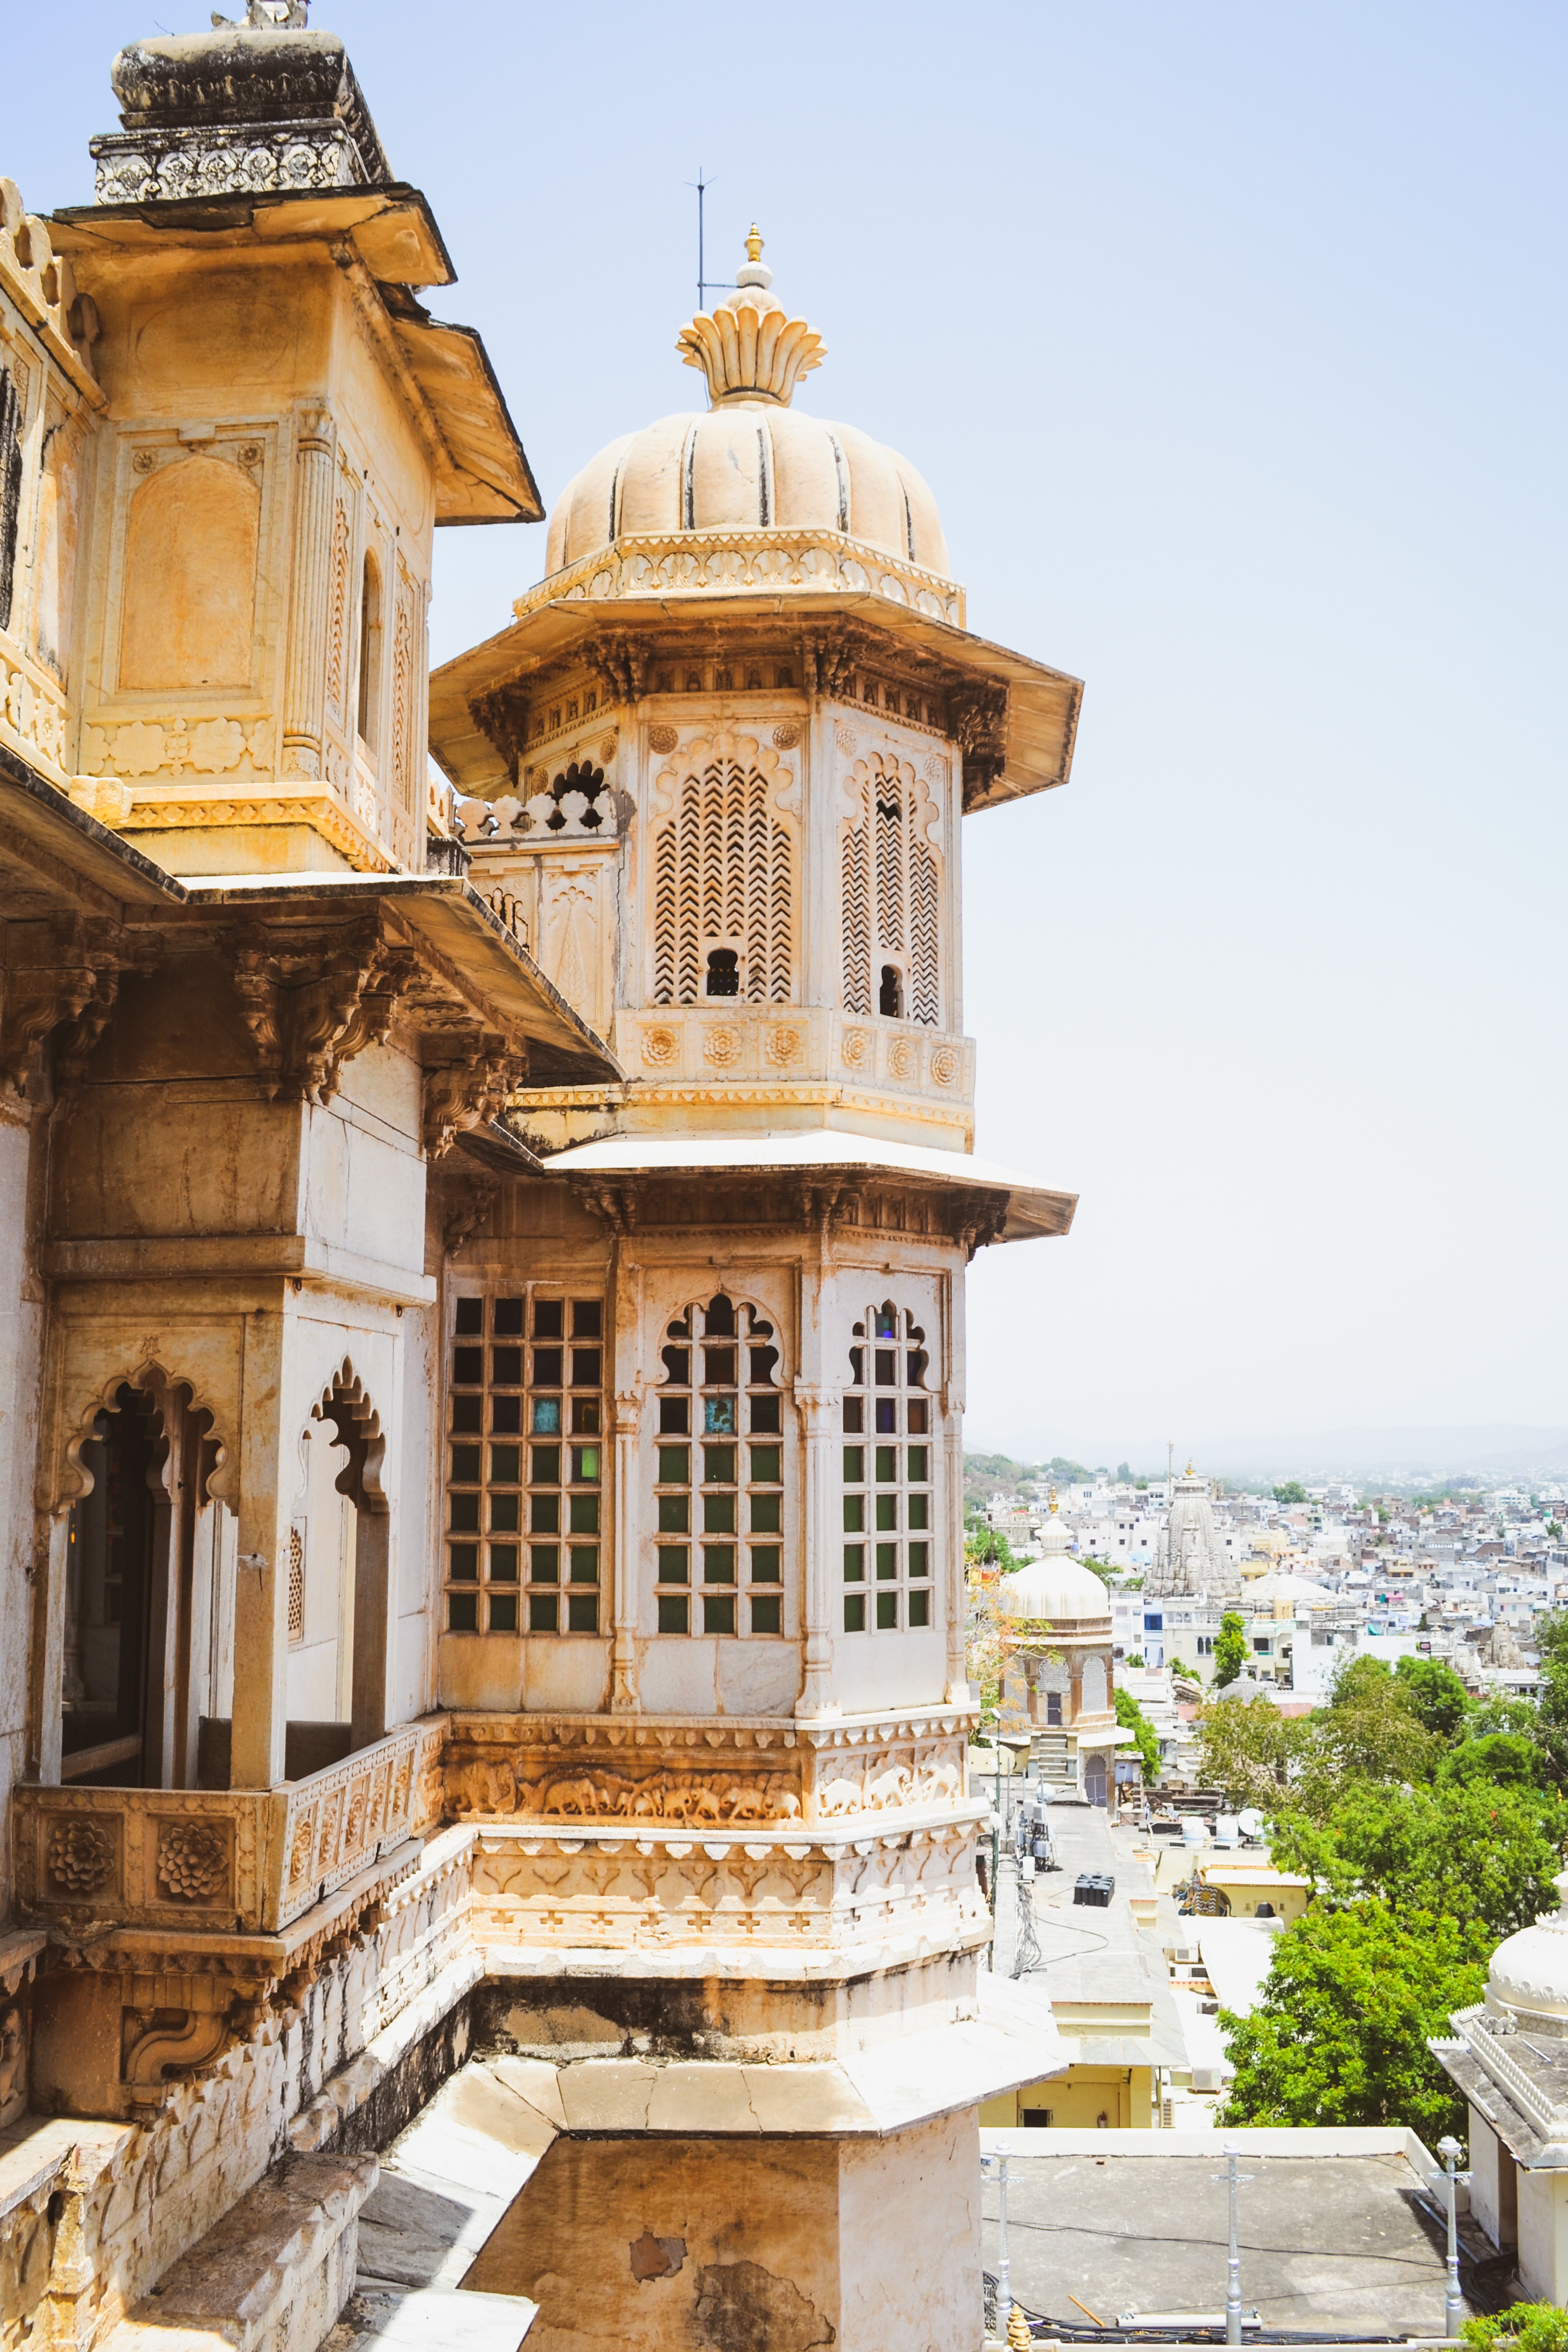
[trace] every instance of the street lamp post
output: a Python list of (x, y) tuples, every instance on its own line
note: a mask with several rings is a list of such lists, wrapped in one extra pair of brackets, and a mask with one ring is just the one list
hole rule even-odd
[(1251, 2177), (1237, 2175), (1239, 2147), (1234, 2139), (1226, 2139), (1222, 2150), (1227, 2166), (1225, 2176), (1212, 2176), (1216, 2180), (1224, 2179), (1227, 2187), (1228, 2218), (1227, 2277), (1226, 2303), (1226, 2338), (1227, 2346), (1239, 2346), (1242, 2341), (1242, 2311), (1239, 2272), (1237, 2192), (1239, 2184)]
[(1447, 2274), (1445, 2305), (1447, 2337), (1458, 2339), (1466, 2315), (1459, 2280), (1457, 2216), (1457, 2191), (1461, 2180), (1468, 2181), (1468, 2176), (1457, 2169), (1464, 2149), (1450, 2134), (1438, 2142), (1436, 2152), (1444, 2161), (1447, 2210)]

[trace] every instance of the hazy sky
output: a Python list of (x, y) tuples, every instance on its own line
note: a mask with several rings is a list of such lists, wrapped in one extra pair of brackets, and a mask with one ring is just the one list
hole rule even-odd
[[(462, 279), (433, 307), (483, 330), (547, 499), (610, 436), (690, 404), (701, 388), (672, 347), (695, 299), (694, 177), (710, 175), (709, 268), (726, 278), (754, 214), (783, 298), (825, 334), (831, 355), (800, 401), (907, 451), (935, 489), (973, 627), (1083, 677), (1088, 689), (1070, 785), (966, 825), (967, 1028), (980, 1039), (979, 1148), (1082, 1196), (1070, 1238), (982, 1254), (971, 1286), (970, 1442), (1154, 1461), (1168, 1436), (1203, 1463), (1245, 1434), (1357, 1423), (1568, 1423), (1563, 1335), (1564, 1070), (1564, 247), (1568, 15), (1560, 5), (1304, 0), (1032, 0), (1031, 5), (536, 6), (329, 0), (315, 20), (344, 34), (395, 170), (429, 193)], [(107, 68), (123, 40), (207, 21), (180, 0), (79, 0), (70, 9), (7, 10), (0, 164), (36, 211), (89, 197), (89, 134), (115, 127)], [(441, 533), (434, 658), (493, 631), (543, 568), (543, 530)]]

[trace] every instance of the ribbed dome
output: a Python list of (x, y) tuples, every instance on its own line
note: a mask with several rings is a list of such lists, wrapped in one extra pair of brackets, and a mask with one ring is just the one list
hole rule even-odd
[(1568, 2017), (1568, 1871), (1555, 1879), (1563, 1907), (1503, 1940), (1492, 1956), (1489, 1973), (1488, 2000), (1515, 2010), (1556, 2017)]
[(678, 344), (687, 363), (704, 369), (711, 404), (708, 415), (679, 413), (610, 443), (567, 485), (550, 519), (546, 568), (552, 573), (595, 553), (619, 536), (769, 530), (835, 530), (938, 574), (947, 574), (948, 552), (933, 499), (922, 478), (906, 459), (853, 427), (796, 414), (789, 404), (799, 377), (821, 362), (821, 341), (771, 294), (771, 274), (759, 261), (762, 241), (753, 229), (733, 297), (683, 329)]
[(1109, 1622), (1110, 1612), (1107, 1586), (1093, 1571), (1063, 1552), (1057, 1552), (1000, 1580), (998, 1598), (1002, 1613), (1021, 1620), (1056, 1623)]

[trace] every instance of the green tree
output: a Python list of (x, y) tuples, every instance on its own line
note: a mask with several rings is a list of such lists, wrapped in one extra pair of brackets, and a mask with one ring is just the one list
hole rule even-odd
[(1272, 1492), (1274, 1500), (1283, 1505), (1292, 1505), (1304, 1504), (1308, 1499), (1305, 1488), (1298, 1480), (1289, 1480), (1274, 1486)]
[(1460, 2338), (1477, 2352), (1568, 2352), (1568, 2311), (1550, 2304), (1518, 2303), (1500, 2314), (1472, 2318), (1461, 2324)]
[(1292, 1809), (1276, 1816), (1271, 1842), (1272, 1858), (1281, 1867), (1304, 1873), (1317, 1881), (1321, 1901), (1331, 1907), (1378, 1903), (1400, 1917), (1447, 1916), (1489, 1951), (1497, 1940), (1552, 1908), (1564, 1815), (1558, 1798), (1480, 1781), (1413, 1790), (1352, 1780), (1322, 1819)]
[(971, 1565), (993, 1565), (1003, 1574), (1014, 1572), (1023, 1564), (1013, 1552), (1007, 1538), (1001, 1531), (979, 1520), (968, 1522), (965, 1530), (965, 1559)]
[(1464, 1720), (1468, 1696), (1459, 1677), (1447, 1662), (1430, 1657), (1400, 1657), (1394, 1671), (1398, 1691), (1426, 1729), (1448, 1740), (1456, 1737)]
[(1289, 1801), (1292, 1782), (1298, 1772), (1310, 1727), (1300, 1720), (1285, 1717), (1267, 1697), (1260, 1695), (1249, 1700), (1239, 1696), (1210, 1700), (1198, 1718), (1198, 1778), (1200, 1786), (1219, 1790), (1234, 1808), (1251, 1805), (1272, 1814)]
[(1134, 1732), (1145, 1785), (1151, 1787), (1158, 1781), (1161, 1773), (1158, 1737), (1151, 1721), (1132, 1695), (1119, 1686), (1113, 1693), (1116, 1717), (1120, 1727)]
[(1228, 1611), (1223, 1614), (1214, 1650), (1214, 1684), (1216, 1688), (1222, 1688), (1237, 1680), (1247, 1664), (1249, 1656), (1243, 1619), (1239, 1612)]
[(1438, 1785), (1482, 1782), (1498, 1787), (1536, 1790), (1544, 1780), (1542, 1750), (1526, 1733), (1498, 1731), (1461, 1740), (1440, 1760), (1436, 1776)]
[(1442, 2133), (1465, 2129), (1465, 2100), (1427, 2048), (1428, 2038), (1448, 2032), (1451, 2012), (1479, 2000), (1487, 1976), (1482, 1948), (1456, 1920), (1439, 1916), (1397, 1917), (1383, 1904), (1363, 1904), (1342, 1911), (1310, 1909), (1278, 1938), (1261, 2000), (1246, 2018), (1221, 2010), (1218, 2020), (1236, 2073), (1222, 2116), (1226, 2124), (1339, 2126), (1405, 2126), (1432, 2146)]

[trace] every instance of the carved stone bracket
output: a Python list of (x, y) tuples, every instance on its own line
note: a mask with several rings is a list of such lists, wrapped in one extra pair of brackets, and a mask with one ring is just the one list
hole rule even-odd
[(424, 1139), (427, 1159), (441, 1158), (459, 1134), (494, 1119), (527, 1076), (527, 1056), (507, 1052), (500, 1037), (486, 1034), (479, 1048), (449, 1065), (426, 1070)]
[(58, 1031), (55, 1066), (57, 1084), (76, 1084), (112, 1012), (124, 970), (151, 970), (160, 947), (151, 936), (128, 934), (118, 925), (97, 923), (79, 914), (14, 926), (15, 961), (8, 959), (0, 976), (0, 1074), (17, 1095), (25, 1095), (46, 1041)]
[(468, 1239), (484, 1229), (500, 1189), (500, 1178), (484, 1174), (473, 1174), (451, 1181), (443, 1234), (444, 1250), (448, 1257), (456, 1257)]
[(963, 751), (963, 798), (965, 809), (996, 782), (1006, 766), (1008, 698), (1005, 687), (968, 683), (950, 691), (950, 726)]
[(644, 692), (648, 656), (647, 648), (639, 640), (621, 634), (591, 639), (584, 648), (587, 660), (610, 698), (623, 702), (639, 699)]
[(274, 1098), (294, 1095), (325, 1104), (339, 1088), (342, 1066), (371, 1045), (386, 1041), (399, 1000), (419, 977), (419, 959), (414, 950), (388, 943), (374, 918), (328, 935), (254, 933), (242, 940), (235, 954), (234, 983), (241, 1013)]

